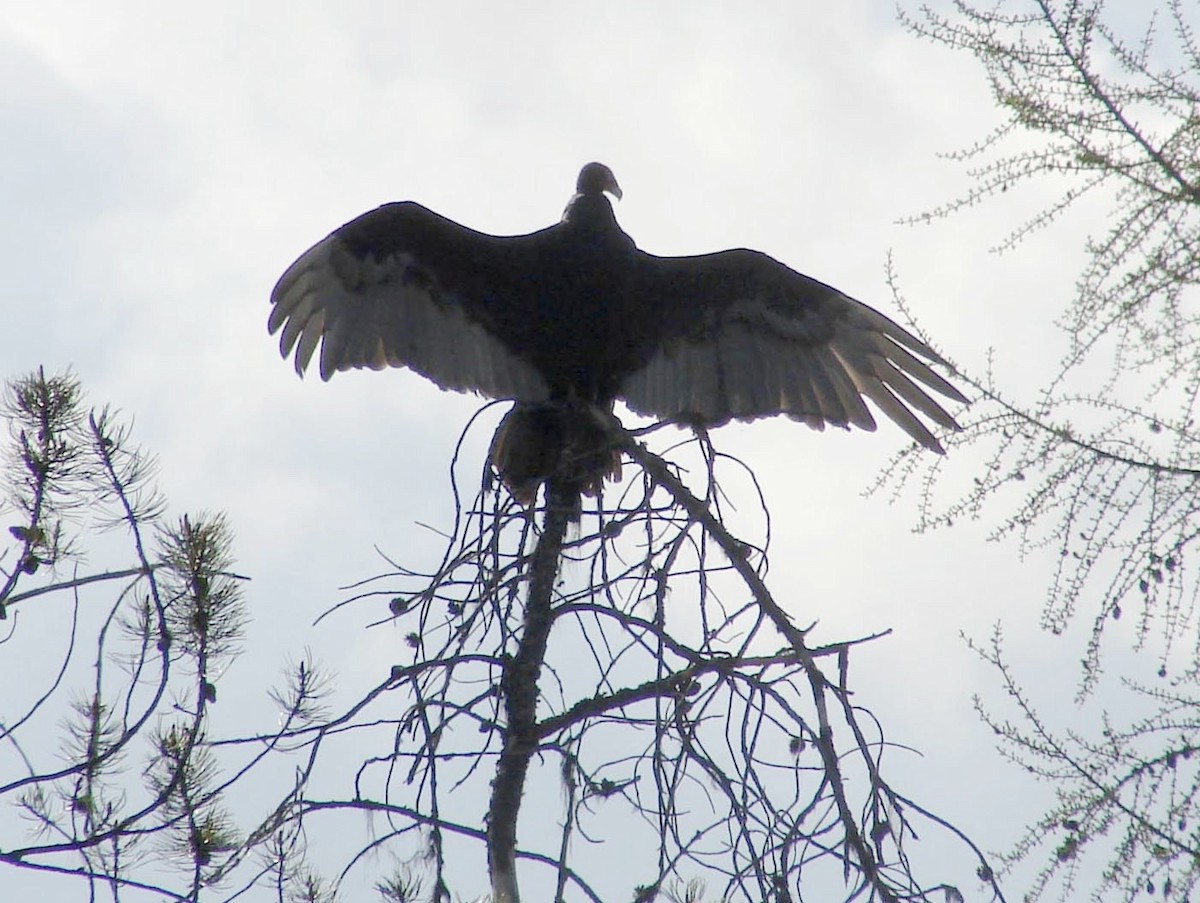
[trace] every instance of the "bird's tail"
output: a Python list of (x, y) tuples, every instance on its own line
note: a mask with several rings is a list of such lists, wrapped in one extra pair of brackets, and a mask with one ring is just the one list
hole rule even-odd
[(594, 406), (556, 402), (535, 405), (518, 402), (502, 420), (493, 438), (489, 454), (491, 464), (514, 498), (527, 507), (535, 503), (538, 487), (544, 482), (547, 487), (547, 504), (558, 510), (567, 510), (570, 522), (578, 522), (582, 514), (582, 495), (599, 496), (606, 479), (618, 480), (621, 474), (621, 453), (610, 444), (605, 419), (613, 416)]

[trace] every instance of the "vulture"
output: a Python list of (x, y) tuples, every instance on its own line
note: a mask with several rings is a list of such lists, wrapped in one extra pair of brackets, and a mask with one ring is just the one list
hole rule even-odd
[(608, 194), (620, 200), (622, 191), (607, 165), (585, 164), (560, 222), (527, 235), (499, 236), (474, 231), (411, 201), (386, 204), (345, 224), (307, 250), (282, 275), (272, 293), (268, 331), (281, 333), (280, 354), (293, 357), (301, 376), (317, 351), (322, 380), (348, 368), (408, 367), (445, 389), (515, 401), (492, 440), (489, 461), (513, 496), (528, 506), (546, 482), (548, 503), (566, 506), (578, 520), (581, 493), (597, 495), (606, 477), (619, 476), (620, 457), (607, 437), (617, 399), (637, 414), (705, 427), (781, 414), (821, 431), (827, 425), (876, 429), (869, 401), (924, 447), (942, 454), (942, 445), (917, 414), (944, 428), (959, 427), (929, 391), (962, 403), (963, 395), (929, 365), (945, 363), (930, 347), (881, 313), (755, 250), (735, 249), (693, 256), (661, 257), (640, 250), (618, 224)]

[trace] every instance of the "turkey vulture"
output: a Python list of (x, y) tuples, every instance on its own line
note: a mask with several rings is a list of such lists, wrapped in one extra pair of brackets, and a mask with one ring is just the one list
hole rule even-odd
[(349, 368), (409, 367), (445, 389), (516, 400), (492, 441), (491, 462), (514, 497), (529, 504), (544, 480), (576, 511), (580, 492), (596, 494), (605, 477), (619, 472), (619, 456), (608, 443), (605, 423), (617, 398), (638, 414), (707, 426), (782, 414), (820, 430), (827, 424), (875, 429), (865, 397), (922, 445), (941, 454), (942, 446), (913, 410), (948, 429), (958, 425), (925, 389), (963, 403), (965, 397), (926, 363), (945, 363), (928, 345), (870, 307), (757, 251), (738, 249), (687, 257), (660, 257), (641, 251), (619, 226), (606, 193), (623, 196), (609, 167), (591, 162), (580, 171), (575, 193), (559, 223), (527, 235), (495, 236), (468, 229), (414, 202), (389, 203), (354, 219), (309, 249), (287, 269), (272, 292), (269, 331), (282, 330), (280, 348), (285, 359), (295, 349), (295, 369), (302, 375), (318, 345), (321, 378)]

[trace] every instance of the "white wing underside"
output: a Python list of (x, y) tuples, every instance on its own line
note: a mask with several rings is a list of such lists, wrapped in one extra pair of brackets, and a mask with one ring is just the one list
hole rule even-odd
[(731, 419), (747, 420), (781, 413), (820, 431), (826, 424), (874, 430), (877, 424), (863, 399), (867, 398), (916, 440), (938, 451), (942, 447), (906, 404), (943, 426), (956, 430), (956, 423), (917, 383), (959, 400), (962, 395), (912, 352), (938, 362), (939, 356), (892, 321), (847, 296), (838, 296), (836, 303), (799, 316), (777, 312), (761, 302), (748, 301), (731, 304), (714, 323), (668, 342), (644, 367), (627, 378), (620, 391), (631, 410), (648, 416), (694, 418), (712, 426)]
[(320, 375), (326, 381), (337, 371), (359, 368), (407, 367), (428, 378), (443, 389), (537, 402), (547, 398), (547, 386), (536, 370), (506, 349), (483, 325), (468, 315), (452, 294), (442, 290), (404, 254), (377, 259), (352, 256), (334, 234), (311, 248), (286, 271), (272, 294), (273, 309), (268, 326), (272, 333), (281, 328), (280, 350), (285, 358), (295, 349), (295, 368), (302, 376), (319, 344)]

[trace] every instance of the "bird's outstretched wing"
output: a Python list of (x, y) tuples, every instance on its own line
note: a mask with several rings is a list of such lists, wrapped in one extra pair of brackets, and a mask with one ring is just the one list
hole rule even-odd
[(522, 329), (522, 279), (540, 233), (502, 238), (470, 230), (413, 202), (384, 205), (346, 224), (305, 252), (282, 276), (271, 295), (270, 333), (281, 331), (280, 350), (286, 358), (294, 349), (296, 370), (302, 374), (319, 346), (320, 377), (327, 380), (337, 371), (358, 368), (409, 367), (445, 389), (476, 392), (492, 397), (542, 401), (548, 392), (543, 376), (513, 349)]
[(692, 419), (710, 425), (782, 414), (821, 430), (825, 424), (874, 430), (875, 420), (863, 399), (868, 399), (923, 446), (942, 453), (942, 446), (914, 411), (947, 428), (959, 429), (953, 418), (926, 392), (930, 389), (954, 401), (967, 401), (957, 389), (930, 368), (929, 362), (944, 363), (932, 349), (885, 316), (829, 286), (794, 271), (760, 252), (740, 249), (693, 257), (661, 258), (643, 254), (640, 285), (647, 304), (654, 304), (656, 323), (645, 327), (659, 336), (640, 367), (624, 379), (619, 393), (633, 411), (647, 416)]

